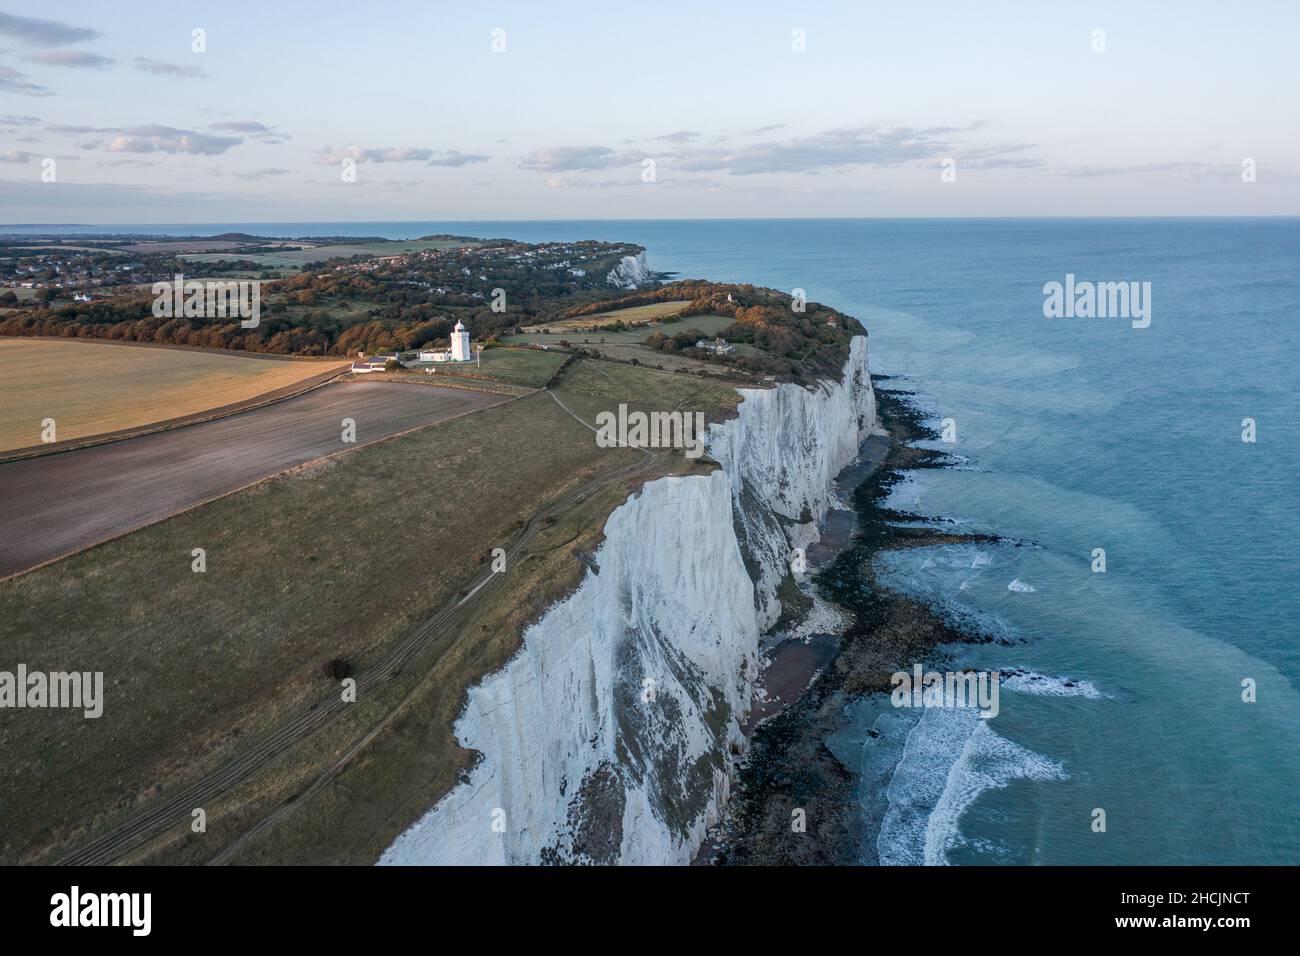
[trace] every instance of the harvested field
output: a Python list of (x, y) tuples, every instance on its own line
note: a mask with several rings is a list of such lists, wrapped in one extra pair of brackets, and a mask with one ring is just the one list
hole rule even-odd
[[(332, 383), (305, 395), (218, 420), (88, 448), (0, 464), (0, 497), (7, 505), (0, 517), (0, 578), (157, 521), (174, 513), (305, 462), (420, 426), (505, 402), (507, 397), (462, 389), (420, 388), (376, 382)], [(341, 422), (345, 417), (355, 420), (356, 445), (343, 444)]]
[(44, 419), (54, 419), (59, 443), (139, 427), (248, 402), (351, 364), (345, 361), (292, 360), (237, 353), (143, 347), (99, 341), (71, 340), (0, 339), (0, 363), (7, 369), (0, 381), (0, 452), (40, 445)]
[(521, 331), (532, 332), (548, 328), (554, 333), (590, 329), (620, 321), (629, 324), (661, 321), (679, 312), (690, 303), (689, 299), (658, 302), (616, 310), (611, 310), (594, 314), (562, 319), (552, 322), (526, 327)]

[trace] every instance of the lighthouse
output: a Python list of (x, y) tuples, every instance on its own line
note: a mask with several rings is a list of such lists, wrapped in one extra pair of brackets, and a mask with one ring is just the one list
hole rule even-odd
[(451, 335), (451, 360), (457, 362), (467, 362), (472, 360), (470, 349), (470, 336), (462, 322), (458, 321)]

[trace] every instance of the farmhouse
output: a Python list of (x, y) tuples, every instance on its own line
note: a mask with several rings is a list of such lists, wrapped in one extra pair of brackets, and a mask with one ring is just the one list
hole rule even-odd
[(357, 373), (380, 372), (384, 371), (389, 361), (395, 361), (401, 364), (400, 353), (381, 353), (367, 359), (363, 351), (358, 360), (352, 364), (351, 371)]
[(711, 343), (704, 339), (701, 339), (696, 342), (695, 347), (709, 350), (718, 355), (724, 355), (735, 352), (735, 346), (728, 344), (724, 338), (718, 337)]

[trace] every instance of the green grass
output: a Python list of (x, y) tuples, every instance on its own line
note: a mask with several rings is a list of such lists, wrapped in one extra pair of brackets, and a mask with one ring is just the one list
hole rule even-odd
[(363, 242), (319, 245), (298, 250), (289, 250), (278, 252), (242, 253), (237, 250), (213, 253), (184, 253), (181, 258), (202, 262), (216, 262), (224, 260), (249, 260), (268, 267), (299, 267), (306, 263), (324, 261), (336, 258), (347, 258), (357, 255), (390, 256), (425, 250), (442, 250), (474, 245), (472, 242), (452, 240), (407, 240), (403, 241)]
[[(338, 687), (322, 670), (336, 656), (362, 670), (465, 586), (541, 504), (637, 456), (627, 449), (604, 449), (547, 394), (540, 393), (310, 465), (0, 585), (0, 660), (23, 661), (32, 669), (104, 671), (104, 716), (90, 721), (63, 711), (0, 711), (6, 773), (0, 775), (0, 862), (48, 861), (157, 795), (184, 787)], [(470, 757), (455, 744), (451, 727), (467, 688), (510, 658), (525, 626), (575, 586), (585, 568), (579, 556), (597, 546), (605, 518), (636, 485), (630, 480), (594, 496), (546, 530), (532, 546), (530, 557), (390, 684), (207, 809), (210, 831), (198, 836), (179, 824), (138, 855), (150, 861), (201, 861), (288, 800), (411, 693), (410, 703), (335, 782), (303, 802), (248, 844), (240, 859), (283, 862), (371, 862), (393, 837), (444, 794)], [(739, 397), (729, 388), (697, 379), (581, 359), (568, 369), (557, 393), (586, 420), (622, 401), (645, 410), (701, 410), (711, 422), (729, 414)], [(707, 467), (665, 454), (653, 474)], [(192, 547), (206, 548), (208, 571), (195, 575), (189, 566)]]
[[(1, 860), (27, 860), (144, 795), (177, 786), (239, 751), (241, 744), (305, 708), (335, 686), (321, 670), (335, 656), (364, 667), (477, 574), (481, 560), (545, 499), (584, 476), (612, 465), (608, 451), (542, 393), (308, 466), (0, 585), (0, 616), (5, 622), (0, 659), (26, 662), (31, 669), (104, 671), (106, 696), (104, 717), (88, 721), (64, 711), (0, 711), (6, 770), (0, 777)], [(192, 573), (190, 552), (195, 546), (207, 549), (207, 573)]]
[(731, 418), (740, 398), (734, 388), (727, 385), (666, 372), (601, 361), (579, 360), (566, 373), (556, 391), (569, 407), (594, 426), (596, 414), (602, 411), (617, 411), (618, 405), (624, 402), (632, 411), (703, 411), (707, 424)]
[(483, 350), (481, 368), (478, 364), (428, 363), (434, 373), (426, 375), (423, 371), (416, 374), (424, 375), (435, 382), (448, 378), (483, 378), (500, 381), (510, 384), (536, 388), (544, 386), (568, 356), (563, 352), (546, 352), (530, 349), (494, 349)]
[(526, 331), (537, 331), (543, 328), (550, 328), (553, 332), (562, 331), (566, 332), (610, 324), (616, 321), (621, 321), (627, 324), (644, 323), (667, 318), (679, 312), (686, 306), (690, 304), (690, 300), (674, 300), (663, 302), (655, 302), (642, 305), (561, 319), (551, 322), (528, 327)]
[(585, 344), (599, 348), (600, 344), (614, 344), (631, 345), (644, 343), (650, 334), (657, 332), (670, 336), (693, 329), (710, 338), (734, 322), (731, 317), (719, 315), (698, 315), (658, 323), (648, 327), (620, 332), (581, 331), (573, 330), (561, 332), (556, 330), (559, 326), (541, 326), (554, 329), (550, 334), (539, 332), (528, 332), (506, 337), (503, 341), (507, 344), (523, 344), (536, 343), (556, 345), (562, 338), (574, 345)]

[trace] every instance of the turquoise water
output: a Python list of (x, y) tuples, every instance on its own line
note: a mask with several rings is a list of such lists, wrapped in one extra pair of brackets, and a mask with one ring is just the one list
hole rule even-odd
[[(891, 555), (882, 568), (891, 582), (1012, 639), (953, 651), (963, 665), (1043, 675), (1002, 693), (1000, 714), (986, 724), (952, 713), (903, 714), (868, 704), (850, 714), (861, 731), (874, 724), (880, 738), (847, 732), (842, 747), (863, 748), (864, 801), (888, 806), (876, 852), (883, 862), (1186, 863), (1300, 863), (1300, 623), (1300, 397), (1300, 315), (1300, 219), (1114, 220), (907, 220), (276, 224), (103, 227), (103, 231), (417, 236), (435, 231), (532, 240), (598, 238), (645, 244), (652, 269), (794, 289), (858, 317), (870, 331), (872, 366), (912, 391), (933, 418), (954, 420), (960, 468), (920, 473), (894, 490), (895, 506), (1036, 545), (968, 545)], [(1127, 320), (1044, 318), (1042, 286), (1069, 273), (1081, 280), (1151, 282), (1151, 326), (1135, 330)], [(1242, 419), (1257, 422), (1257, 442), (1242, 442)], [(1106, 549), (1106, 573), (1091, 570), (1094, 548)], [(1242, 680), (1255, 681), (1257, 703), (1242, 702)], [(1094, 810), (1105, 810), (1106, 832), (1092, 831)]]

